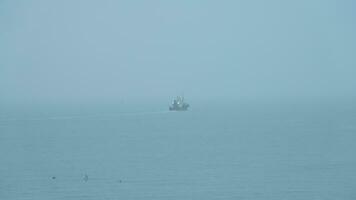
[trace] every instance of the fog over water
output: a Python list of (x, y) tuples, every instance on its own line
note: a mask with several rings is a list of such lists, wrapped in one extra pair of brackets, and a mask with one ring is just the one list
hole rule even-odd
[(21, 1), (1, 0), (0, 5), (0, 104), (3, 108), (10, 104), (48, 104), (87, 103), (94, 104), (124, 102), (162, 101), (167, 102), (173, 96), (183, 93), (192, 100), (247, 100), (322, 99), (320, 100), (354, 98), (356, 82), (354, 77), (356, 60), (355, 54), (356, 46), (355, 3), (351, 1), (321, 0), (287, 2), (282, 0), (262, 1), (181, 1), (177, 2), (155, 1), (47, 1), (43, 0)]
[[(165, 1), (161, 0), (145, 1), (98, 1), (0, 0), (0, 199), (8, 200), (149, 199), (160, 200), (205, 199), (300, 200), (311, 199), (356, 200), (356, 78), (356, 13), (356, 2), (351, 0), (310, 0), (288, 1), (279, 0), (225, 1)], [(172, 112), (167, 109), (174, 96), (182, 94), (190, 105), (188, 112)]]

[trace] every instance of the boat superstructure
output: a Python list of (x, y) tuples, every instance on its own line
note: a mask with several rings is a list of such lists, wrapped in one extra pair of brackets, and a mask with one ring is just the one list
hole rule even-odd
[(184, 102), (184, 96), (177, 96), (172, 102), (171, 106), (169, 108), (170, 111), (184, 111), (188, 110), (189, 104)]

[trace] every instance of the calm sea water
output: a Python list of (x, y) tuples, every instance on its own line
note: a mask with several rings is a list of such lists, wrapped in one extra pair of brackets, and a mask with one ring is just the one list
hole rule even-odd
[(203, 106), (194, 108), (187, 112), (168, 112), (163, 109), (138, 108), (133, 112), (90, 112), (76, 113), (68, 112), (40, 114), (36, 113), (20, 113), (2, 115), (0, 119), (0, 199), (29, 199), (33, 200), (64, 199), (170, 199), (174, 200), (187, 199), (293, 199), (356, 199), (356, 105), (334, 105), (244, 106), (240, 105), (209, 108)]

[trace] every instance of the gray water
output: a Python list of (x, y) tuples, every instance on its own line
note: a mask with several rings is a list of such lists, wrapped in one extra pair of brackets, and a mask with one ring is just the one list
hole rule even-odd
[(187, 112), (166, 112), (165, 108), (153, 109), (149, 107), (136, 108), (134, 112), (104, 111), (95, 111), (79, 112), (63, 111), (59, 113), (12, 113), (0, 116), (0, 199), (29, 199), (33, 200), (64, 199), (221, 199), (356, 199), (356, 105), (322, 105), (312, 104), (279, 106), (257, 105), (224, 106), (220, 108), (196, 107)]

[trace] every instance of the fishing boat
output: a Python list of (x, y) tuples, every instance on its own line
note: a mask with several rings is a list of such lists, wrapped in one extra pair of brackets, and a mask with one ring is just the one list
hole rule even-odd
[(184, 96), (177, 96), (172, 102), (171, 106), (169, 108), (170, 111), (187, 111), (189, 106), (189, 104), (184, 102)]

